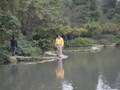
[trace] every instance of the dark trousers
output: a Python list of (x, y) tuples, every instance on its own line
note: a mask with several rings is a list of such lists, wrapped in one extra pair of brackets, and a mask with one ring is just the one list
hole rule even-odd
[(15, 56), (16, 52), (16, 47), (12, 47), (12, 55)]

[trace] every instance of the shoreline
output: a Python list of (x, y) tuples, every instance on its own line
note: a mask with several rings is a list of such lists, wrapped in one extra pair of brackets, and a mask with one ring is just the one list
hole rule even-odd
[[(43, 56), (39, 57), (40, 56), (35, 57), (37, 56), (28, 56), (30, 57), (26, 56), (11, 56), (10, 59), (10, 65), (21, 64), (35, 64), (40, 63), (51, 62), (55, 61), (59, 59), (60, 58), (56, 57), (55, 51), (46, 51)], [(112, 47), (116, 47), (113, 45), (107, 45), (109, 46), (101, 45), (92, 45), (94, 46), (84, 47), (77, 47), (67, 48), (64, 50), (63, 51), (64, 53), (68, 53), (73, 52), (71, 53), (76, 52), (83, 52), (81, 53), (86, 52), (91, 52), (96, 53), (102, 50), (102, 49), (108, 47), (106, 48)], [(65, 59), (69, 57), (65, 55), (64, 56), (64, 57), (60, 59)], [(1, 64), (4, 65), (6, 64)]]

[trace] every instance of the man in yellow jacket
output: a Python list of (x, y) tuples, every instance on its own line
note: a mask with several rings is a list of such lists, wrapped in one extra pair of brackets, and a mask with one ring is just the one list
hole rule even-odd
[(62, 55), (62, 49), (64, 45), (64, 41), (62, 37), (59, 35), (58, 34), (58, 38), (57, 36), (55, 43), (55, 47), (57, 48), (57, 56), (61, 57)]

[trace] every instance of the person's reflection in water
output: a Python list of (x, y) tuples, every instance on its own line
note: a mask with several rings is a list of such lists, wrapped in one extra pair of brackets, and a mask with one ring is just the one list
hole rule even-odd
[(61, 89), (62, 90), (73, 90), (75, 88), (73, 88), (71, 83), (69, 83), (66, 79), (65, 81), (64, 74), (65, 74), (62, 62), (62, 59), (59, 58), (58, 60), (58, 64), (56, 70), (56, 74), (57, 78), (59, 78), (60, 79), (62, 84)]
[(12, 73), (13, 77), (16, 77), (16, 75), (18, 72), (18, 66), (17, 65), (13, 65), (11, 69), (11, 75)]
[(62, 59), (58, 59), (58, 64), (56, 70), (56, 74), (57, 78), (64, 79), (64, 71), (62, 63)]

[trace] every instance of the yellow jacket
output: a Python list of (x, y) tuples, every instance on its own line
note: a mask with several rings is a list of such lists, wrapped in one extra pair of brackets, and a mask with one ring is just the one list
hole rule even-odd
[(64, 46), (64, 41), (62, 37), (60, 39), (56, 38), (55, 45), (55, 47), (60, 45), (63, 46)]

